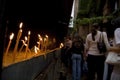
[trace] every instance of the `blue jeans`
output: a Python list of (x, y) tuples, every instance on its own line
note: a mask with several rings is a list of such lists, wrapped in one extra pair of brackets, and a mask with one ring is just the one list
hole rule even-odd
[(110, 80), (111, 74), (113, 70), (113, 65), (107, 64), (105, 61), (104, 65), (104, 69), (103, 80)]
[(107, 80), (108, 72), (108, 65), (105, 61), (104, 65), (104, 69), (103, 80)]
[(81, 80), (81, 64), (82, 58), (80, 54), (75, 54), (73, 53), (71, 58), (72, 60), (72, 77), (73, 79), (71, 80)]

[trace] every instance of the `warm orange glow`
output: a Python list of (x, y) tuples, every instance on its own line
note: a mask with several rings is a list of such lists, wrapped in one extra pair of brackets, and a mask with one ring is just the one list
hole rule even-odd
[(22, 29), (20, 31), (22, 34)]
[(48, 38), (48, 35), (45, 35), (46, 38)]
[(42, 41), (42, 38), (40, 38), (40, 41)]
[(11, 44), (12, 40), (14, 36), (14, 33), (13, 32), (10, 36), (10, 39), (7, 47), (6, 50), (5, 54), (7, 55)]
[(41, 37), (39, 33), (38, 35), (39, 39)]
[(60, 43), (60, 48), (61, 48), (65, 45), (63, 43)]
[(21, 40), (24, 45), (25, 41), (23, 40)]
[(44, 38), (44, 43), (46, 40), (46, 38)]
[(19, 28), (21, 29), (23, 24), (21, 21)]
[(28, 31), (28, 35), (32, 34), (30, 33), (32, 32)]
[(11, 34), (9, 39), (12, 40), (14, 36), (14, 33)]
[(40, 40), (41, 42), (42, 40), (42, 38), (40, 34), (38, 34), (38, 36)]
[(36, 54), (38, 53), (39, 49), (37, 46), (34, 46), (34, 50)]
[(40, 44), (40, 42), (37, 42), (37, 44)]
[(27, 36), (25, 36), (25, 41), (27, 41)]
[(28, 46), (26, 43), (23, 45)]

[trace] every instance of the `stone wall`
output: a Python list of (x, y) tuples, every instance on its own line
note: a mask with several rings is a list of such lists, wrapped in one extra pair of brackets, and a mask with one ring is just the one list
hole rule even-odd
[(2, 75), (0, 76), (2, 76), (1, 80), (34, 80), (38, 74), (39, 74), (43, 72), (43, 70), (47, 69), (47, 65), (48, 67), (49, 65), (55, 58), (59, 56), (58, 50), (54, 50), (56, 51), (53, 51), (47, 54), (46, 57), (43, 55), (36, 57), (33, 58), (25, 61), (14, 64), (9, 66), (2, 69)]

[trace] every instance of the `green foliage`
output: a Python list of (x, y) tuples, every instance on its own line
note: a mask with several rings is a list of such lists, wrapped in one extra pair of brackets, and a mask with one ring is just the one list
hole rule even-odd
[(88, 15), (88, 11), (86, 10), (79, 10), (77, 15), (77, 19), (78, 18), (86, 17)]
[(101, 23), (103, 20), (104, 19), (110, 20), (113, 19), (113, 16), (101, 16), (97, 17), (87, 18), (79, 19), (79, 18), (74, 21), (75, 24), (80, 25), (87, 25), (97, 22), (97, 23)]
[[(79, 7), (78, 11), (77, 18), (89, 17), (98, 16), (100, 12), (101, 13), (100, 11), (99, 13), (100, 7), (101, 0), (79, 0), (80, 4), (79, 2)], [(97, 13), (97, 14), (96, 15), (96, 13)]]
[(80, 4), (79, 2), (79, 10), (83, 10), (87, 9), (88, 5), (90, 0), (79, 0)]

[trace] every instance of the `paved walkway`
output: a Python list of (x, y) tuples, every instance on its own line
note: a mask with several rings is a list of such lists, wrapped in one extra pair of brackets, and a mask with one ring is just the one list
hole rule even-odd
[[(57, 80), (72, 80), (72, 74), (71, 69), (65, 68), (62, 64), (60, 60), (59, 59), (57, 64), (59, 64), (60, 68), (58, 68), (59, 74), (59, 79)], [(83, 74), (82, 76), (82, 80), (87, 80), (86, 74)]]
[[(59, 59), (54, 59), (53, 61), (47, 68), (43, 73), (39, 74), (39, 76), (34, 80), (72, 80), (72, 77), (71, 70), (69, 70), (63, 66), (60, 59), (58, 58)], [(86, 75), (83, 75), (82, 78), (82, 80), (86, 80)]]

